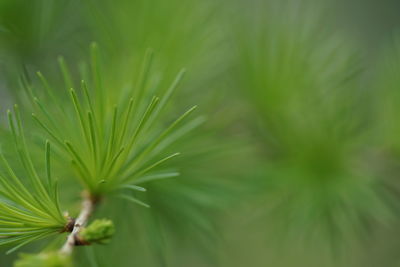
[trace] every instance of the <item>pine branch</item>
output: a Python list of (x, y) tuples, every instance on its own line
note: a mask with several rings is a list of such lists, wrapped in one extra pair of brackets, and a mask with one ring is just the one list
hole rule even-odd
[(82, 208), (79, 215), (75, 221), (74, 224), (72, 232), (69, 235), (66, 242), (61, 249), (60, 252), (64, 254), (68, 255), (72, 254), (73, 249), (79, 242), (78, 235), (83, 228), (87, 225), (88, 221), (94, 210), (97, 202), (98, 201), (87, 193), (85, 191), (83, 195)]

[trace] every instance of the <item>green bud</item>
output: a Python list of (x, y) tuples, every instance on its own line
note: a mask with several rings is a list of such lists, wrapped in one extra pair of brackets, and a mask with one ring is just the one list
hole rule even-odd
[(70, 257), (66, 255), (56, 252), (52, 251), (54, 252), (48, 252), (37, 254), (20, 254), (20, 259), (19, 259), (14, 263), (14, 267), (68, 267), (72, 267), (72, 263)]
[(99, 219), (94, 221), (90, 224), (90, 225), (83, 229), (79, 234), (79, 239), (84, 243), (97, 243), (104, 244), (109, 242), (115, 231), (115, 229), (114, 225), (112, 221), (107, 219)]

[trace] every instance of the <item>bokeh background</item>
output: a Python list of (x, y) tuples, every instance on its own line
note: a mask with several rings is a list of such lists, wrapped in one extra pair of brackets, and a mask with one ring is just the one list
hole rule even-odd
[[(135, 79), (147, 48), (152, 48), (156, 55), (151, 77), (166, 88), (183, 66), (189, 71), (168, 109), (170, 119), (189, 106), (197, 104), (202, 124), (193, 131), (180, 138), (173, 148), (182, 152), (183, 156), (172, 163), (182, 172), (180, 177), (149, 184), (145, 199), (153, 206), (149, 210), (112, 199), (106, 201), (96, 216), (113, 218), (117, 226), (117, 234), (110, 244), (79, 249), (76, 258), (77, 266), (141, 266), (201, 267), (205, 266), (260, 267), (400, 266), (400, 197), (400, 10), (400, 2), (396, 0), (203, 0), (118, 0), (0, 0), (0, 107), (2, 114), (15, 102), (24, 104), (23, 91), (20, 84), (21, 73), (31, 77), (40, 69), (60, 91), (65, 90), (56, 62), (58, 56), (63, 55), (78, 80), (81, 62), (87, 60), (90, 42), (98, 42), (102, 54), (103, 78), (109, 91), (124, 86), (125, 82)], [(55, 170), (62, 180), (63, 209), (73, 210), (79, 207), (79, 187), (69, 176), (64, 163), (58, 162)], [(4, 150), (12, 157), (4, 115), (2, 115), (0, 141)], [(62, 238), (53, 242), (46, 241), (26, 247), (22, 251), (36, 252), (62, 243)], [(7, 256), (0, 254), (0, 266), (11, 266), (18, 253)], [(35, 126), (25, 116), (34, 147)]]

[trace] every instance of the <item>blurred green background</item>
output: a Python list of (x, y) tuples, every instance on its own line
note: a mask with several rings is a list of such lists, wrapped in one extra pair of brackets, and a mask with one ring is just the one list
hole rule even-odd
[[(172, 148), (184, 154), (172, 163), (181, 173), (180, 177), (149, 184), (145, 198), (153, 207), (148, 210), (108, 198), (96, 216), (107, 216), (115, 221), (118, 231), (111, 244), (80, 249), (76, 256), (77, 266), (142, 266), (201, 267), (205, 266), (256, 267), (400, 266), (399, 172), (400, 168), (400, 56), (400, 2), (396, 0), (236, 0), (232, 1), (214, 0), (118, 0), (0, 0), (0, 108), (3, 114), (15, 102), (25, 104), (19, 80), (23, 72), (35, 82), (34, 73), (40, 69), (60, 91), (64, 90), (61, 76), (56, 67), (57, 56), (63, 55), (70, 66), (75, 79), (79, 79), (79, 66), (87, 57), (91, 41), (98, 42), (102, 54), (103, 74), (107, 89), (120, 88), (137, 76), (146, 49), (151, 47), (156, 55), (151, 79), (166, 88), (183, 66), (189, 71), (178, 93), (174, 96), (164, 123), (189, 106), (197, 104), (206, 122), (180, 139)], [(55, 170), (62, 179), (63, 209), (78, 209), (80, 186), (70, 179), (63, 163), (58, 162)], [(2, 114), (0, 138), (3, 149), (12, 157), (5, 120)], [(11, 266), (18, 252), (8, 256), (0, 255), (0, 266)], [(48, 247), (48, 240), (40, 244), (33, 244), (21, 250), (36, 252)], [(38, 131), (25, 116), (33, 140)]]

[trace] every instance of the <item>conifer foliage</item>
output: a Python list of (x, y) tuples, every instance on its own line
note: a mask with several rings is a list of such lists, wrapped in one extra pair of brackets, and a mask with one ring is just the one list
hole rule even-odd
[[(41, 72), (37, 72), (37, 77), (40, 82), (38, 89), (25, 74), (20, 80), (28, 100), (27, 108), (33, 108), (32, 117), (37, 127), (42, 129), (42, 136), (46, 136), (44, 152), (45, 176), (41, 177), (38, 173), (32, 159), (23, 130), (22, 115), (16, 104), (13, 112), (8, 111), (9, 125), (24, 173), (17, 175), (4, 155), (0, 154), (5, 173), (1, 174), (0, 225), (0, 245), (11, 245), (10, 253), (28, 243), (59, 233), (70, 232), (68, 239), (59, 253), (58, 261), (71, 254), (74, 246), (108, 243), (114, 232), (114, 226), (111, 220), (97, 220), (88, 226), (88, 222), (96, 207), (105, 196), (115, 196), (142, 206), (149, 208), (148, 204), (134, 197), (134, 192), (143, 192), (147, 190), (137, 184), (178, 176), (177, 172), (160, 168), (167, 161), (179, 155), (178, 151), (164, 156), (163, 150), (182, 135), (181, 131), (187, 118), (197, 107), (192, 107), (168, 125), (161, 127), (157, 120), (162, 116), (166, 105), (183, 77), (185, 70), (181, 71), (167, 90), (149, 92), (148, 83), (153, 53), (151, 49), (147, 51), (137, 83), (122, 89), (106, 90), (101, 80), (98, 46), (92, 43), (90, 68), (92, 74), (88, 82), (82, 79), (78, 89), (74, 89), (74, 82), (64, 59), (60, 57), (58, 61), (66, 89), (64, 94), (55, 90)], [(70, 217), (68, 212), (62, 213), (59, 202), (58, 181), (51, 172), (52, 153), (52, 143), (61, 162), (74, 170), (75, 177), (82, 185), (83, 195), (82, 210), (77, 217)], [(22, 264), (33, 257), (25, 256), (18, 264)], [(38, 259), (53, 260), (54, 252), (52, 257), (35, 257)], [(69, 97), (69, 101), (64, 101), (63, 96)], [(188, 127), (184, 127), (184, 132), (189, 131)], [(189, 128), (196, 127), (191, 123)], [(158, 92), (163, 95), (156, 96)], [(23, 175), (23, 180), (18, 175)]]

